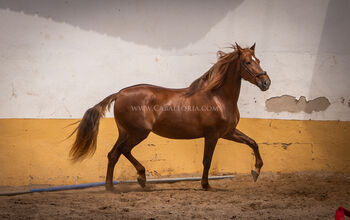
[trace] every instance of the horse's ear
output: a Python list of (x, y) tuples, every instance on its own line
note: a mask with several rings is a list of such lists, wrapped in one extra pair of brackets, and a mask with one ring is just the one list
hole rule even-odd
[(243, 49), (236, 43), (238, 42), (235, 42), (236, 46), (237, 49), (239, 53), (242, 53)]
[(254, 51), (255, 51), (255, 47), (256, 43), (255, 43), (249, 48)]
[(226, 55), (226, 53), (222, 51), (217, 51), (217, 59), (219, 59)]

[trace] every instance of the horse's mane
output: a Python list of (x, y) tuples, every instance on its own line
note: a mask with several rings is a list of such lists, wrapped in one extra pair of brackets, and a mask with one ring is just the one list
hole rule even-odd
[(237, 47), (233, 46), (231, 47), (235, 50), (233, 52), (227, 53), (220, 51), (217, 52), (218, 60), (207, 72), (200, 77), (194, 81), (193, 81), (189, 87), (189, 89), (185, 95), (190, 96), (194, 94), (198, 91), (201, 90), (208, 91), (217, 89), (223, 86), (224, 82), (226, 78), (230, 63), (231, 63), (238, 57), (238, 53), (236, 48)]

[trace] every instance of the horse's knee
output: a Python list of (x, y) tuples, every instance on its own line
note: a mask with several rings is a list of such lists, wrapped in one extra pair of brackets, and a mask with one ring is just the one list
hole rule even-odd
[(211, 160), (206, 158), (204, 158), (202, 162), (204, 167), (209, 167), (211, 163)]

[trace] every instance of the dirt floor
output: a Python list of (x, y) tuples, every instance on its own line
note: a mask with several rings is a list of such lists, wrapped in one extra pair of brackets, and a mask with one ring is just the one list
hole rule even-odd
[(350, 209), (350, 174), (311, 172), (285, 174), (263, 173), (255, 184), (250, 175), (237, 175), (235, 179), (215, 180), (210, 181), (214, 191), (203, 191), (200, 187), (200, 182), (181, 182), (169, 184), (149, 184), (145, 189), (141, 189), (137, 184), (121, 184), (117, 186), (115, 192), (107, 192), (101, 187), (78, 190), (30, 194), (0, 197), (0, 219), (7, 219), (134, 219), (273, 219), (334, 219), (335, 210), (340, 206)]

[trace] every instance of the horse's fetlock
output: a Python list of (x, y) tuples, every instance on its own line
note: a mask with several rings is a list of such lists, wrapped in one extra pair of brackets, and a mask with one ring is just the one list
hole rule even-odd
[(263, 165), (263, 161), (259, 161), (258, 163), (257, 161), (256, 167), (260, 169)]
[(143, 166), (139, 171), (138, 169), (138, 174), (143, 175), (145, 175), (146, 170), (145, 169)]

